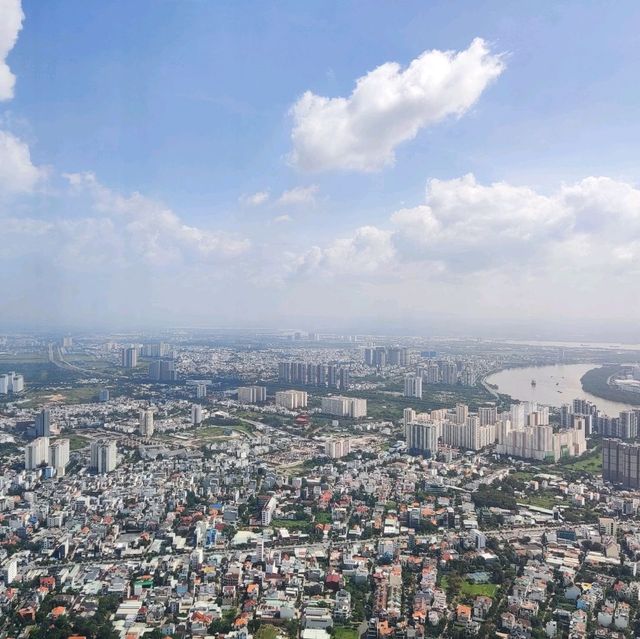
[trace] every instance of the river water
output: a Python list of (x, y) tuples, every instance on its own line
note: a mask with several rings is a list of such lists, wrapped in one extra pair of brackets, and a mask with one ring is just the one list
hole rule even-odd
[[(571, 404), (574, 398), (586, 399), (596, 404), (600, 410), (611, 416), (617, 416), (620, 411), (630, 409), (631, 405), (600, 398), (582, 390), (580, 379), (587, 371), (599, 366), (596, 364), (571, 364), (536, 367), (517, 368), (504, 370), (489, 376), (487, 382), (498, 386), (498, 391), (521, 401), (536, 401), (542, 404), (559, 407), (566, 403)], [(531, 381), (535, 379), (536, 385), (532, 386)]]

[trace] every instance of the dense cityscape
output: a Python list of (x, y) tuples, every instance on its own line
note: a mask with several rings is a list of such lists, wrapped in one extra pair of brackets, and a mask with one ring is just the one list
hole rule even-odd
[(640, 117), (640, 3), (636, 0), (556, 0), (552, 2), (486, 0), (0, 0), (0, 639), (640, 639)]
[(0, 600), (2, 637), (192, 637), (326, 639), (453, 637), (627, 637), (640, 625), (638, 562), (640, 555), (640, 446), (637, 442), (640, 413), (629, 390), (629, 407), (612, 416), (598, 409), (595, 394), (552, 404), (510, 397), (491, 381), (496, 371), (538, 370), (529, 387), (533, 394), (546, 371), (591, 361), (590, 370), (608, 372), (611, 392), (640, 378), (633, 351), (502, 343), (300, 333), (180, 332), (165, 335), (6, 335), (0, 355)]

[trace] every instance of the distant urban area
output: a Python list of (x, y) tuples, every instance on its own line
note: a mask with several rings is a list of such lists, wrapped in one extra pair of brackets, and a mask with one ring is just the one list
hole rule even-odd
[[(636, 352), (617, 346), (330, 335), (302, 332), (179, 331), (158, 335), (8, 335), (0, 340), (0, 637), (223, 637), (229, 639), (366, 639), (444, 637), (628, 637), (640, 629), (638, 561), (640, 557), (640, 408), (634, 408), (640, 376)], [(514, 397), (495, 380), (506, 374), (526, 378)], [(541, 388), (550, 386), (559, 399), (548, 401)], [(579, 397), (563, 397), (577, 384)], [(597, 405), (619, 407), (616, 414)]]

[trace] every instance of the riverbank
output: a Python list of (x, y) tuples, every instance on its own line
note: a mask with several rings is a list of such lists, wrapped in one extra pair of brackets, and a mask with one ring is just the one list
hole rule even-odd
[(610, 401), (625, 403), (631, 406), (640, 406), (640, 396), (613, 387), (608, 383), (612, 376), (620, 373), (622, 369), (619, 365), (606, 365), (587, 371), (580, 379), (581, 384), (584, 391), (600, 398)]
[(599, 368), (599, 363), (564, 363), (544, 366), (512, 367), (486, 376), (483, 380), (485, 386), (491, 385), (490, 389), (495, 393), (506, 394), (519, 401), (531, 401), (540, 404), (559, 408), (564, 404), (571, 404), (575, 398), (588, 400), (594, 403), (606, 414), (616, 416), (619, 412), (630, 408), (629, 398), (625, 396), (617, 401), (606, 399), (586, 391), (581, 382), (586, 373)]

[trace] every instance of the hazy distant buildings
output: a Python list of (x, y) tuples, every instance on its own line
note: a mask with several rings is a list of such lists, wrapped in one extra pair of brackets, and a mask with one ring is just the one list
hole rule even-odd
[(90, 452), (90, 465), (92, 470), (99, 474), (106, 474), (115, 470), (117, 463), (117, 448), (115, 440), (96, 440), (91, 443)]
[(174, 361), (170, 359), (160, 359), (150, 363), (149, 368), (149, 379), (154, 381), (165, 382), (173, 382), (177, 380), (177, 375)]
[(340, 396), (332, 396), (321, 398), (321, 412), (338, 417), (348, 417), (356, 419), (366, 417), (367, 413), (367, 400), (363, 399)]
[(102, 402), (108, 402), (110, 398), (110, 391), (107, 389), (101, 389), (99, 392), (99, 401)]
[(191, 422), (193, 426), (201, 425), (203, 418), (202, 411), (202, 407), (198, 404), (193, 404), (191, 410)]
[(144, 344), (142, 347), (141, 356), (148, 358), (162, 358), (168, 356), (168, 345), (163, 342), (154, 342), (152, 343)]
[(321, 364), (302, 362), (280, 362), (278, 365), (278, 380), (282, 383), (335, 388), (346, 390), (350, 387), (350, 376), (348, 368), (330, 364)]
[(275, 400), (276, 406), (290, 410), (294, 410), (307, 407), (308, 396), (305, 391), (293, 390), (287, 390), (285, 391), (278, 391), (275, 395)]
[(10, 372), (6, 374), (0, 375), (0, 394), (14, 394), (21, 393), (24, 389), (24, 379), (23, 375), (14, 372)]
[(404, 381), (404, 396), (414, 398), (422, 398), (422, 377), (412, 374), (406, 374)]
[(636, 489), (640, 488), (640, 443), (636, 443), (624, 442), (620, 440), (607, 438), (602, 440), (602, 464), (603, 468), (602, 472), (603, 480), (622, 487), (630, 489)]
[(379, 368), (387, 366), (407, 366), (410, 362), (409, 349), (400, 347), (370, 347), (364, 349), (364, 360), (367, 365)]
[(206, 384), (205, 384), (200, 383), (196, 385), (196, 397), (197, 399), (201, 399), (206, 398), (207, 394), (207, 389)]
[(121, 367), (129, 369), (133, 369), (137, 367), (138, 351), (137, 347), (132, 346), (122, 348), (121, 353)]
[(265, 402), (267, 398), (267, 387), (259, 386), (238, 387), (238, 402), (246, 404), (253, 404)]
[(152, 437), (154, 433), (154, 408), (144, 408), (140, 410), (139, 417), (139, 432), (141, 437), (148, 439)]

